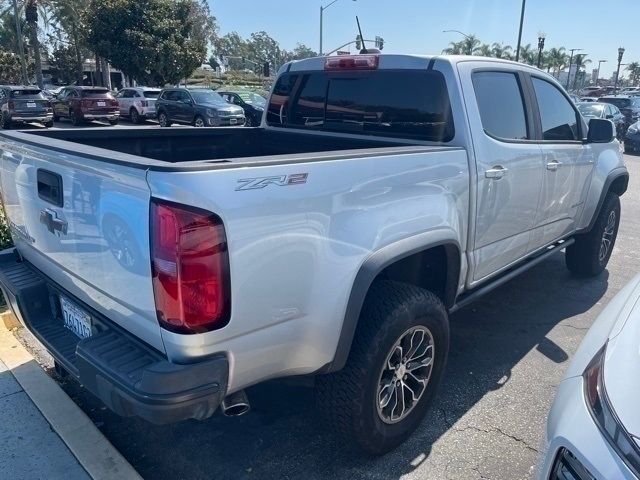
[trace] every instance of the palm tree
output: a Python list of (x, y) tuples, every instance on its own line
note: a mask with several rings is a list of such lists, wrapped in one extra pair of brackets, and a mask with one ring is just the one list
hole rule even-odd
[(520, 47), (520, 62), (530, 65), (534, 65), (537, 59), (536, 54), (533, 50), (530, 43)]
[(576, 87), (576, 82), (582, 67), (586, 67), (586, 64), (591, 63), (591, 60), (586, 58), (586, 54), (577, 54), (575, 57), (576, 72), (574, 76), (573, 87), (574, 91)]
[(443, 50), (442, 53), (444, 54), (453, 55), (457, 55), (462, 54), (462, 49), (463, 47), (462, 42), (450, 42), (449, 47)]
[(479, 39), (474, 35), (470, 35), (465, 37), (465, 38), (462, 42), (462, 53), (466, 55), (473, 55), (477, 50), (481, 43)]
[(504, 43), (498, 43), (496, 42), (492, 44), (492, 55), (497, 58), (511, 59), (511, 55), (512, 47), (508, 45), (504, 45)]
[(490, 57), (492, 54), (491, 46), (489, 44), (485, 44), (483, 43), (477, 48), (476, 53), (476, 54), (481, 56)]
[(564, 69), (568, 62), (569, 58), (565, 51), (564, 47), (557, 48), (553, 47), (548, 52), (548, 60), (549, 64), (553, 70), (553, 73), (556, 78), (559, 77), (560, 71)]
[(631, 85), (634, 86), (639, 83), (640, 83), (640, 63), (638, 62), (631, 62), (626, 66), (626, 70), (629, 71), (629, 76)]

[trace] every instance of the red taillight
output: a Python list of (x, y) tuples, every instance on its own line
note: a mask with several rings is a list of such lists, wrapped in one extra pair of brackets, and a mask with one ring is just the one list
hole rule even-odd
[(379, 56), (375, 55), (366, 55), (348, 56), (343, 56), (326, 57), (324, 66), (325, 70), (366, 70), (377, 69), (379, 64)]
[(82, 107), (89, 107), (91, 106), (93, 102), (91, 100), (87, 99), (82, 99), (81, 104)]
[(111, 99), (110, 101), (110, 105), (113, 106), (118, 106), (118, 103), (116, 99)]
[(228, 257), (225, 230), (220, 218), (209, 212), (157, 201), (151, 203), (151, 248), (153, 284), (156, 308), (159, 324), (168, 330), (179, 333), (200, 333), (223, 327), (228, 323), (230, 316), (230, 286)]

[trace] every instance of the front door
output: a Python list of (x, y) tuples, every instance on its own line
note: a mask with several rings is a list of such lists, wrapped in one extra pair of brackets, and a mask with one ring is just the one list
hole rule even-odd
[(176, 119), (181, 122), (186, 123), (191, 123), (193, 120), (193, 111), (194, 109), (192, 100), (190, 95), (185, 91), (179, 91), (179, 100), (176, 105), (178, 110)]
[(594, 159), (590, 148), (584, 145), (582, 140), (586, 135), (581, 117), (573, 105), (558, 86), (548, 80), (532, 75), (531, 80), (539, 113), (540, 137), (540, 146), (542, 151), (544, 167), (544, 179), (540, 204), (536, 218), (536, 224), (531, 240), (531, 249), (540, 248), (562, 238), (575, 229), (575, 222), (583, 207), (589, 178), (593, 169)]
[(476, 162), (477, 183), (475, 229), (472, 248), (474, 260), (471, 286), (504, 269), (526, 255), (538, 205), (543, 178), (542, 153), (536, 140), (528, 91), (525, 84), (525, 75), (512, 70), (488, 69), (483, 62), (466, 62), (459, 65), (471, 130), (473, 134), (473, 146)]

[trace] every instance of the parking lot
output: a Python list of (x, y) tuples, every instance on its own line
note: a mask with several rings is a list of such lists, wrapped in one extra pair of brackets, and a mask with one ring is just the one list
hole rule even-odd
[[(119, 418), (74, 382), (57, 378), (65, 390), (114, 445), (145, 478), (164, 479), (187, 478), (261, 479), (272, 478), (297, 479), (347, 478), (352, 479), (532, 479), (538, 454), (543, 447), (543, 435), (546, 416), (563, 373), (586, 331), (604, 306), (640, 269), (640, 157), (626, 155), (631, 178), (629, 189), (622, 201), (622, 220), (616, 247), (607, 271), (595, 279), (587, 280), (573, 278), (566, 269), (560, 253), (451, 317), (452, 342), (448, 370), (435, 408), (408, 442), (386, 456), (374, 459), (359, 456), (322, 426), (314, 410), (313, 392), (309, 379), (280, 380), (250, 388), (251, 414), (237, 418), (225, 418), (219, 415), (202, 422), (191, 421), (169, 426), (153, 426), (140, 420)], [(51, 368), (51, 360), (23, 330), (20, 335), (45, 366)], [(66, 122), (55, 125), (63, 129)]]

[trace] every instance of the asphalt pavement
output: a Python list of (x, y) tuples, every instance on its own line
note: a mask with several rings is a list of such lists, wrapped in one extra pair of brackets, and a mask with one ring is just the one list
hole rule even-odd
[[(631, 175), (629, 189), (622, 201), (622, 219), (616, 246), (607, 270), (597, 278), (584, 280), (572, 277), (565, 267), (562, 252), (537, 266), (464, 309), (451, 316), (451, 351), (445, 380), (434, 408), (413, 436), (401, 447), (381, 458), (369, 458), (358, 455), (323, 426), (314, 410), (313, 390), (308, 379), (276, 380), (247, 390), (253, 410), (241, 418), (227, 418), (217, 415), (205, 421), (191, 421), (169, 426), (153, 426), (141, 420), (117, 417), (75, 382), (58, 378), (64, 389), (144, 478), (163, 479), (413, 479), (528, 479), (533, 477), (539, 453), (542, 449), (546, 418), (558, 384), (581, 340), (603, 307), (640, 269), (640, 156), (626, 156)], [(40, 362), (50, 366), (50, 360), (25, 331), (22, 339), (36, 352)]]

